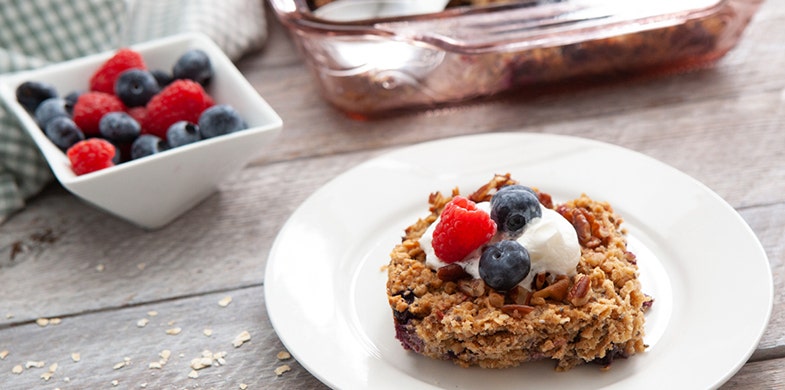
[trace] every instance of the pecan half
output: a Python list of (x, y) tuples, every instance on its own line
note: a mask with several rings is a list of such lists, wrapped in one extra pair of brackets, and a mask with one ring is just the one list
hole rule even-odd
[(455, 281), (461, 279), (466, 278), (470, 276), (459, 264), (454, 263), (438, 268), (437, 273), (437, 277), (443, 281)]
[(585, 275), (580, 274), (575, 278), (575, 282), (567, 294), (567, 300), (575, 306), (581, 306), (585, 305), (588, 301), (590, 296), (591, 288), (591, 282), (589, 277)]
[(567, 296), (570, 283), (568, 279), (561, 279), (546, 287), (533, 293), (531, 299), (531, 303), (537, 305), (544, 304), (546, 299), (549, 299), (557, 301), (563, 301)]
[(534, 310), (534, 307), (527, 305), (510, 304), (506, 304), (501, 307), (502, 312), (509, 315), (514, 318), (521, 318), (529, 313)]

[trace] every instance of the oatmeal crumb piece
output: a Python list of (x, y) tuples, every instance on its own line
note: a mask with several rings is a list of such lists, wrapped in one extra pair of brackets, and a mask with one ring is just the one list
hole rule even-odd
[(207, 367), (212, 366), (213, 360), (211, 357), (202, 357), (198, 358), (192, 359), (190, 366), (193, 370), (199, 370)]
[(237, 336), (235, 338), (232, 343), (232, 345), (236, 348), (240, 347), (240, 346), (251, 339), (251, 334), (247, 331), (243, 331)]
[(103, 272), (105, 268), (104, 264), (99, 264), (94, 268), (99, 272)]
[(52, 325), (59, 325), (62, 321), (62, 319), (58, 318), (53, 318), (49, 320), (49, 323)]
[(153, 317), (158, 315), (158, 312), (156, 311), (148, 311), (147, 315)]
[(131, 361), (132, 360), (128, 357), (125, 357), (123, 361), (121, 362), (116, 363), (112, 368), (116, 370), (130, 365)]
[(12, 368), (11, 372), (14, 374), (20, 374), (22, 373), (24, 369), (22, 365), (16, 365)]
[(44, 367), (45, 363), (44, 361), (27, 361), (25, 365), (25, 368), (31, 368), (35, 367), (36, 368), (40, 368)]
[(280, 376), (287, 372), (291, 370), (290, 366), (289, 366), (285, 364), (276, 368), (274, 371), (277, 376)]
[(162, 350), (159, 354), (159, 355), (163, 360), (168, 361), (171, 355), (171, 351), (169, 350)]
[(0, 360), (4, 360), (9, 354), (10, 352), (7, 350), (2, 350), (4, 351), (0, 351)]
[(41, 327), (45, 327), (50, 324), (50, 320), (46, 318), (39, 318), (37, 319), (36, 320), (36, 324), (40, 326)]
[(81, 357), (80, 358), (80, 353), (76, 352), (75, 353), (71, 353), (71, 359), (75, 362), (79, 362)]
[(145, 388), (147, 387), (147, 383), (141, 383), (140, 386), (141, 388)]
[(143, 319), (138, 320), (136, 326), (142, 328), (140, 327), (144, 327), (148, 324), (149, 320), (150, 319), (145, 318), (141, 318)]
[(10, 319), (14, 318), (14, 314), (10, 313), (7, 313), (9, 314), (6, 314), (6, 319)]
[(54, 364), (50, 365), (49, 370), (50, 372), (54, 372), (56, 371), (58, 367), (58, 363), (52, 363)]
[(246, 390), (248, 386), (247, 385), (247, 384), (242, 383), (239, 385), (239, 389), (242, 390)]
[(43, 373), (39, 376), (45, 381), (49, 381), (53, 375), (53, 373), (51, 372), (46, 372), (44, 373)]
[(192, 370), (188, 375), (188, 377), (194, 379), (198, 378), (199, 375), (197, 371), (196, 370)]
[(291, 354), (286, 351), (279, 351), (276, 356), (278, 360), (287, 360), (291, 358)]
[(224, 358), (227, 354), (226, 352), (222, 351), (223, 352), (218, 352), (213, 355), (213, 358), (217, 364), (218, 365), (224, 365), (227, 363), (226, 362)]
[(219, 306), (224, 307), (228, 306), (232, 301), (232, 297), (231, 296), (227, 296), (223, 298), (218, 302)]
[(203, 330), (203, 334), (208, 337), (212, 336), (213, 330), (208, 328)]
[(162, 368), (162, 364), (159, 362), (151, 362), (150, 364), (149, 362), (148, 368), (153, 369), (160, 369)]
[(118, 380), (113, 380), (110, 382), (112, 386), (118, 386), (119, 382)]
[(165, 330), (167, 334), (172, 335), (178, 335), (182, 330), (181, 328), (177, 327), (169, 329)]

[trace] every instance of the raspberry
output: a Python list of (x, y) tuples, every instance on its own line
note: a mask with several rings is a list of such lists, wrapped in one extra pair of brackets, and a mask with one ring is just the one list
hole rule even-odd
[(124, 111), (125, 108), (123, 104), (116, 96), (100, 92), (86, 92), (79, 97), (73, 109), (73, 120), (86, 136), (99, 135), (99, 126), (100, 120), (104, 114), (117, 111)]
[(147, 68), (141, 55), (137, 52), (126, 48), (119, 50), (98, 69), (91, 77), (89, 81), (89, 89), (92, 91), (105, 92), (103, 93), (114, 94), (115, 83), (120, 74), (125, 71), (131, 69), (139, 69), (146, 70)]
[(152, 98), (147, 105), (147, 113), (142, 124), (142, 133), (155, 135), (166, 140), (166, 131), (174, 122), (183, 121), (197, 123), (200, 115), (206, 109), (214, 105), (214, 101), (204, 90), (201, 85), (191, 80), (180, 79), (173, 82)]
[(76, 175), (82, 175), (113, 166), (113, 159), (116, 153), (115, 147), (108, 141), (98, 138), (92, 138), (78, 142), (68, 149), (67, 154), (73, 170)]
[(457, 195), (447, 204), (442, 212), (440, 220), (434, 231), (432, 243), (436, 256), (446, 263), (461, 261), (472, 252), (490, 240), (496, 232), (496, 224), (485, 211), (477, 209), (476, 204), (468, 199)]
[(146, 107), (131, 107), (126, 109), (126, 113), (127, 113), (139, 123), (140, 125), (145, 122), (145, 116), (146, 118), (147, 111)]

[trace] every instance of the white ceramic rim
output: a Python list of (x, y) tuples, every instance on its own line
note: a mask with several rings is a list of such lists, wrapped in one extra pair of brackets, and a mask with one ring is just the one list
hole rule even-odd
[[(452, 138), (406, 147), (368, 161), (340, 175), (314, 193), (291, 215), (272, 247), (266, 268), (265, 296), (269, 317), (279, 337), (298, 362), (324, 383), (335, 388), (411, 389), (448, 388), (508, 388), (609, 389), (714, 388), (725, 382), (745, 363), (759, 342), (769, 320), (772, 304), (773, 283), (767, 256), (755, 234), (733, 208), (710, 189), (684, 173), (644, 155), (617, 146), (573, 137), (524, 133), (499, 133)], [(385, 293), (387, 255), (403, 234), (403, 229), (427, 213), (427, 195), (434, 191), (448, 192), (457, 184), (466, 194), (487, 181), (494, 173), (511, 172), (514, 178), (549, 193), (559, 202), (586, 193), (593, 198), (608, 201), (625, 220), (631, 250), (637, 253), (643, 290), (655, 297), (655, 304), (647, 316), (646, 353), (616, 361), (607, 373), (589, 364), (564, 373), (554, 373), (552, 362), (537, 362), (506, 370), (463, 369), (448, 362), (429, 359), (404, 350), (394, 338), (392, 316)], [(732, 286), (746, 280), (743, 297)]]

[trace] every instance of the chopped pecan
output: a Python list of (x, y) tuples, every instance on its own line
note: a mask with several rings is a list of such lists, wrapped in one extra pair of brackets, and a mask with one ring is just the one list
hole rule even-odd
[(540, 192), (538, 191), (537, 193), (539, 201), (543, 206), (549, 209), (553, 209), (553, 203), (551, 195), (546, 193)]
[(466, 278), (471, 276), (465, 271), (461, 265), (454, 263), (452, 263), (445, 266), (441, 267), (437, 270), (437, 277), (443, 281), (454, 281), (465, 278)]
[(468, 280), (464, 279), (459, 281), (458, 282), (458, 289), (462, 292), (469, 296), (473, 297), (477, 297), (482, 296), (485, 292), (485, 282), (481, 279), (472, 279)]
[(544, 304), (546, 299), (549, 299), (557, 301), (563, 301), (567, 296), (570, 282), (569, 279), (561, 279), (546, 287), (533, 293), (531, 299), (531, 303), (537, 305)]
[(591, 240), (592, 236), (592, 232), (591, 225), (586, 217), (583, 213), (574, 213), (573, 216), (572, 223), (576, 230), (579, 241), (582, 245), (586, 244)]
[(529, 313), (534, 310), (534, 307), (527, 305), (510, 304), (506, 304), (501, 307), (502, 312), (509, 315), (514, 318), (521, 318)]
[(546, 273), (540, 273), (536, 275), (535, 276), (533, 280), (533, 286), (535, 291), (543, 289), (543, 288), (547, 287), (547, 278), (548, 274)]
[(580, 274), (575, 278), (575, 282), (570, 289), (567, 295), (567, 300), (575, 306), (581, 306), (585, 305), (588, 301), (590, 297), (591, 287), (591, 282), (589, 277), (585, 275)]

